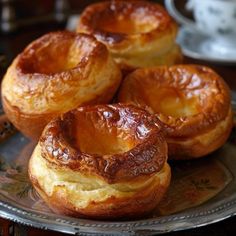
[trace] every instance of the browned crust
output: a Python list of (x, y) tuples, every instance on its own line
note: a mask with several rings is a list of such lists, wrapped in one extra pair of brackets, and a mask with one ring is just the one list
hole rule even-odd
[[(130, 180), (139, 176), (143, 176), (150, 175), (159, 171), (163, 166), (167, 157), (167, 146), (160, 127), (150, 114), (143, 110), (132, 106), (125, 106), (120, 103), (115, 105), (101, 105), (84, 107), (71, 111), (52, 121), (46, 126), (40, 140), (42, 155), (50, 164), (75, 170), (85, 173), (92, 173), (101, 177), (109, 183), (113, 183), (117, 182)], [(114, 126), (122, 132), (129, 132), (132, 136), (135, 146), (130, 150), (121, 154), (105, 155), (100, 155), (84, 153), (73, 146), (73, 131), (76, 124), (75, 120), (79, 113), (82, 113), (89, 117), (90, 114), (97, 114), (96, 122), (100, 124), (105, 123), (109, 129)]]
[(167, 190), (170, 183), (171, 175), (169, 165), (166, 170), (166, 174), (165, 179), (162, 179), (162, 183), (158, 180), (147, 188), (145, 188), (138, 192), (132, 197), (122, 197), (118, 198), (114, 197), (111, 197), (102, 202), (95, 202), (91, 201), (87, 207), (83, 208), (77, 208), (72, 204), (70, 202), (67, 196), (66, 190), (61, 186), (57, 186), (54, 190), (52, 196), (47, 195), (43, 189), (42, 189), (37, 180), (31, 171), (30, 163), (29, 165), (29, 176), (32, 183), (34, 187), (43, 199), (49, 206), (53, 211), (57, 213), (75, 217), (79, 217), (97, 219), (109, 219), (109, 220), (121, 218), (124, 219), (136, 218), (140, 218), (151, 212), (157, 205), (163, 197)]
[[(85, 67), (97, 58), (101, 58), (102, 60), (108, 57), (108, 52), (105, 46), (99, 42), (91, 35), (81, 33), (77, 33), (66, 31), (58, 31), (56, 32), (51, 32), (42, 36), (31, 43), (26, 47), (22, 53), (18, 55), (16, 59), (15, 68), (17, 76), (16, 78), (16, 82), (21, 84), (23, 92), (26, 89), (26, 93), (33, 92), (38, 89), (42, 82), (44, 83), (48, 80), (52, 79), (52, 75), (56, 79), (55, 83), (60, 81), (64, 79), (69, 81), (71, 77), (76, 76), (77, 79), (82, 80), (86, 78), (81, 70), (85, 69)], [(67, 53), (68, 49), (66, 46), (70, 46), (71, 44), (76, 43), (81, 47), (81, 52), (84, 54), (79, 63), (75, 67), (68, 70), (61, 71), (50, 73), (37, 72), (36, 66), (41, 66), (34, 63), (37, 57), (41, 50), (48, 47), (48, 45), (55, 45), (61, 41), (66, 45), (62, 48), (60, 53), (63, 54)], [(48, 58), (48, 64), (51, 64), (50, 58)], [(60, 60), (60, 55), (58, 55), (58, 60)]]
[[(18, 55), (10, 67), (14, 77), (14, 81), (17, 85), (19, 96), (27, 96), (42, 92), (46, 87), (48, 81), (53, 80), (55, 84), (60, 83), (70, 83), (73, 85), (73, 80), (85, 80), (88, 75), (88, 70), (85, 75), (83, 70), (90, 64), (92, 64), (96, 58), (100, 58), (102, 62), (102, 60), (108, 58), (108, 52), (105, 46), (97, 41), (94, 37), (82, 33), (78, 34), (70, 32), (64, 31), (58, 31), (49, 33), (39, 38), (28, 45), (21, 54)], [(84, 55), (81, 59), (80, 63), (73, 68), (68, 70), (51, 73), (46, 73), (34, 71), (36, 65), (35, 61), (39, 54), (42, 49), (48, 47), (49, 44), (54, 45), (61, 40), (65, 41), (65, 44), (71, 44), (76, 42), (82, 46), (85, 43), (90, 50), (91, 50), (89, 54), (85, 51), (85, 46), (82, 48)], [(65, 51), (69, 49), (64, 49), (62, 53), (66, 53)], [(50, 64), (50, 58), (48, 58), (48, 64)], [(60, 95), (64, 97), (64, 94)]]
[(175, 42), (177, 31), (177, 25), (167, 12), (161, 5), (146, 1), (128, 1), (120, 0), (118, 1), (107, 1), (90, 5), (83, 11), (79, 19), (77, 28), (77, 32), (84, 32), (95, 36), (96, 38), (107, 46), (112, 56), (120, 68), (124, 75), (137, 68), (144, 67), (148, 67), (158, 65), (171, 65), (177, 62), (182, 63), (182, 54), (180, 50), (177, 50), (177, 46)]
[[(227, 140), (231, 132), (233, 125), (233, 119), (231, 119), (228, 125), (222, 134), (218, 136), (215, 136), (207, 146), (198, 140), (194, 141), (191, 145), (186, 145), (180, 142), (176, 142), (172, 140), (170, 143), (167, 139), (168, 147), (169, 160), (183, 160), (202, 157), (211, 153), (221, 147)], [(178, 139), (175, 140), (178, 141)]]
[[(80, 17), (79, 24), (76, 31), (81, 31), (89, 33), (94, 35), (101, 41), (111, 46), (113, 45), (120, 46), (127, 41), (131, 41), (135, 39), (135, 37), (140, 37), (144, 42), (148, 42), (161, 35), (164, 33), (167, 33), (173, 30), (173, 28), (177, 29), (175, 22), (171, 18), (163, 7), (158, 4), (156, 4), (146, 1), (108, 1), (89, 5), (83, 12)], [(112, 19), (123, 17), (124, 19), (128, 19), (136, 10), (141, 10), (146, 13), (142, 20), (142, 21), (152, 16), (152, 24), (158, 22), (157, 27), (146, 33), (128, 33), (130, 34), (114, 32), (109, 32), (103, 29), (99, 22), (102, 20), (108, 22)]]
[(15, 127), (28, 137), (34, 139), (38, 139), (41, 134), (42, 131), (47, 123), (53, 118), (60, 114), (40, 114), (42, 115), (26, 114), (22, 113), (18, 108), (13, 106), (9, 103), (5, 97), (2, 97), (2, 104), (5, 112), (9, 120), (13, 123)]
[[(177, 48), (176, 52), (174, 55), (170, 55), (171, 53), (172, 52), (168, 52), (164, 55), (165, 59), (160, 63), (155, 63), (155, 64), (152, 62), (156, 60), (154, 59), (146, 59), (151, 61), (152, 66), (148, 65), (144, 66), (137, 66), (131, 65), (131, 64), (124, 61), (125, 62), (120, 62), (118, 63), (120, 68), (122, 72), (122, 78), (124, 79), (129, 74), (133, 72), (137, 69), (142, 68), (146, 68), (154, 66), (170, 65), (181, 64), (183, 61), (183, 56), (181, 50), (182, 49), (178, 46), (176, 46)], [(145, 60), (144, 56), (142, 59)]]
[[(55, 32), (49, 33), (32, 42), (22, 53), (18, 55), (8, 70), (3, 80), (2, 93), (2, 98), (4, 109), (9, 118), (14, 125), (27, 136), (34, 139), (39, 137), (46, 124), (53, 118), (60, 114), (76, 107), (88, 104), (93, 104), (106, 103), (110, 102), (118, 87), (121, 77), (120, 71), (113, 61), (111, 66), (114, 66), (114, 72), (110, 71), (107, 75), (107, 82), (103, 87), (103, 91), (96, 92), (90, 91), (87, 96), (86, 91), (86, 83), (89, 90), (90, 84), (97, 80), (94, 74), (94, 70), (106, 68), (104, 65), (112, 60), (106, 47), (98, 41), (92, 36), (80, 33), (75, 33), (64, 31)], [(70, 45), (76, 45), (80, 50), (80, 62), (71, 68), (60, 71), (51, 71), (45, 67), (50, 67), (52, 59), (48, 56), (41, 53), (42, 48), (47, 53), (47, 48), (55, 51), (59, 49), (55, 46), (58, 43), (63, 44), (58, 55), (58, 60), (64, 62), (60, 57), (69, 50)], [(81, 89), (79, 81), (83, 81), (84, 100), (83, 102), (78, 99), (72, 99), (75, 93)], [(45, 111), (41, 111), (35, 106), (40, 97), (48, 107)], [(21, 101), (27, 104), (34, 104), (34, 111), (23, 106)], [(64, 102), (68, 101), (69, 98), (72, 105), (68, 108), (63, 107)], [(14, 97), (13, 104), (9, 98), (11, 93)], [(48, 63), (41, 65), (41, 57)], [(54, 109), (50, 110), (51, 100), (54, 104)]]
[[(230, 101), (230, 90), (222, 78), (212, 70), (204, 66), (196, 65), (178, 65), (170, 67), (158, 67), (147, 69), (140, 69), (130, 74), (125, 78), (118, 95), (118, 101), (135, 105), (142, 107), (146, 109), (158, 117), (161, 121), (168, 145), (168, 151), (169, 159), (174, 159), (178, 160), (195, 158), (204, 156), (212, 152), (217, 149), (225, 143), (229, 135), (232, 128), (232, 115)], [(197, 100), (198, 112), (195, 114), (187, 116), (174, 117), (170, 115), (166, 115), (160, 112), (155, 112), (155, 108), (152, 108), (148, 101), (162, 98), (158, 96), (158, 92), (163, 88), (170, 88), (174, 88), (177, 93), (184, 97), (191, 96), (194, 94), (198, 96)], [(148, 84), (152, 88), (156, 88), (155, 92), (150, 93), (146, 92)], [(163, 96), (168, 96), (168, 94), (164, 94)]]
[[(30, 114), (30, 111), (28, 114), (21, 112), (19, 108), (15, 106), (12, 106), (6, 98), (6, 97), (2, 96), (2, 103), (4, 111), (6, 114), (8, 118), (14, 125), (14, 126), (26, 136), (34, 140), (40, 139), (39, 138), (45, 126), (54, 118), (60, 115), (61, 114), (56, 112), (52, 113)], [(113, 96), (119, 85), (117, 80), (117, 83), (114, 83), (103, 92), (103, 94), (97, 96), (93, 99), (85, 103), (82, 103), (81, 106), (86, 105), (100, 104), (104, 104), (112, 100)]]
[[(176, 138), (186, 138), (201, 134), (215, 127), (218, 123), (227, 117), (230, 105), (230, 90), (222, 78), (208, 67), (197, 65), (177, 65), (169, 67), (163, 66), (144, 69), (139, 69), (129, 75), (125, 78), (118, 95), (118, 101), (121, 102), (137, 105), (143, 107), (154, 113), (156, 112), (144, 102), (144, 97), (145, 85), (149, 83), (157, 84), (157, 87), (171, 87), (183, 93), (187, 96), (191, 93), (199, 91), (199, 106), (201, 111), (195, 115), (176, 118), (171, 116), (166, 116), (163, 114), (156, 114), (160, 119), (164, 127), (167, 137)], [(154, 97), (150, 99), (156, 99)]]

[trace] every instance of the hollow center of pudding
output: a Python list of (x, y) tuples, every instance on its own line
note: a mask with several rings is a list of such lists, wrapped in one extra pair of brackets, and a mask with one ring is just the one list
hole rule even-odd
[[(63, 39), (58, 38), (57, 40), (55, 39), (48, 42), (43, 42), (39, 45), (35, 45), (32, 49), (25, 52), (24, 53), (20, 62), (21, 64), (20, 66), (24, 73), (32, 73), (49, 74), (53, 74), (58, 73), (69, 70), (76, 67), (81, 61), (85, 54), (90, 52), (91, 48), (87, 45), (83, 45), (83, 40), (79, 43), (75, 40), (68, 38)], [(88, 51), (84, 51), (85, 48)]]
[(136, 141), (132, 138), (128, 132), (120, 127), (119, 128), (119, 124), (111, 122), (111, 124), (109, 120), (101, 119), (103, 115), (99, 115), (95, 113), (88, 114), (79, 114), (77, 117), (75, 127), (73, 134), (74, 139), (73, 141), (75, 148), (85, 153), (91, 154), (104, 155), (110, 155), (123, 153), (128, 151), (136, 145)]
[(119, 14), (118, 11), (112, 11), (108, 13), (106, 12), (102, 12), (99, 18), (99, 21), (96, 22), (98, 28), (99, 28), (107, 32), (120, 33), (129, 34), (142, 33), (146, 33), (151, 31), (157, 27), (158, 27), (159, 23), (156, 18), (152, 15), (153, 13), (148, 11), (146, 8), (137, 8), (130, 12), (129, 9), (126, 12), (124, 8)]
[(198, 113), (199, 113), (197, 102), (197, 97), (195, 96), (187, 96), (180, 91), (174, 88), (158, 88), (158, 90), (156, 89), (152, 89), (148, 90), (147, 101), (148, 105), (152, 108), (153, 111), (157, 113), (161, 113), (167, 116), (171, 116), (176, 118), (192, 116)]

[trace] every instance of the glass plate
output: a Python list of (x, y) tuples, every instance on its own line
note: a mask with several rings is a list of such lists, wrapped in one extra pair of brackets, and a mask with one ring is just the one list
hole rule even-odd
[(50, 211), (34, 190), (31, 185), (28, 179), (27, 170), (28, 160), (31, 154), (35, 144), (31, 142), (18, 132), (0, 144), (0, 213), (1, 217), (30, 226), (44, 229), (48, 229), (66, 233), (82, 235), (151, 235), (192, 228), (210, 224), (227, 218), (236, 215), (236, 129), (234, 128), (227, 143), (221, 148), (207, 157), (196, 160), (177, 163), (170, 163), (172, 167), (172, 180), (170, 189), (162, 201), (154, 212), (145, 218), (137, 220), (123, 221), (99, 221), (74, 218), (56, 214)]

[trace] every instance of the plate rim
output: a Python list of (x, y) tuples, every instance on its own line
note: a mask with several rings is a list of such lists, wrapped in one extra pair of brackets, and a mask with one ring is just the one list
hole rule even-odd
[(218, 202), (214, 203), (212, 207), (207, 210), (189, 214), (182, 212), (167, 216), (139, 220), (127, 221), (97, 221), (58, 215), (53, 213), (40, 212), (36, 210), (26, 210), (26, 207), (17, 207), (3, 200), (2, 197), (5, 198), (4, 194), (0, 194), (0, 214), (3, 218), (28, 226), (46, 230), (51, 230), (64, 233), (83, 235), (139, 235), (140, 230), (143, 235), (147, 235), (160, 234), (184, 230), (196, 228), (215, 223), (226, 219), (236, 215), (236, 196), (234, 195), (229, 196), (227, 201), (223, 203)]

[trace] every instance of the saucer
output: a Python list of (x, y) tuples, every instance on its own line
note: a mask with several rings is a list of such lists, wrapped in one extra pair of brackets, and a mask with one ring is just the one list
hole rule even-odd
[[(213, 39), (208, 36), (204, 35), (197, 31), (196, 30), (185, 27), (181, 27), (178, 34), (177, 39), (178, 44), (181, 46), (183, 54), (187, 56), (192, 58), (206, 61), (211, 62), (223, 64), (236, 64), (236, 53), (232, 51), (228, 50), (224, 50), (216, 45)], [(235, 42), (235, 46), (236, 48), (236, 44)]]

